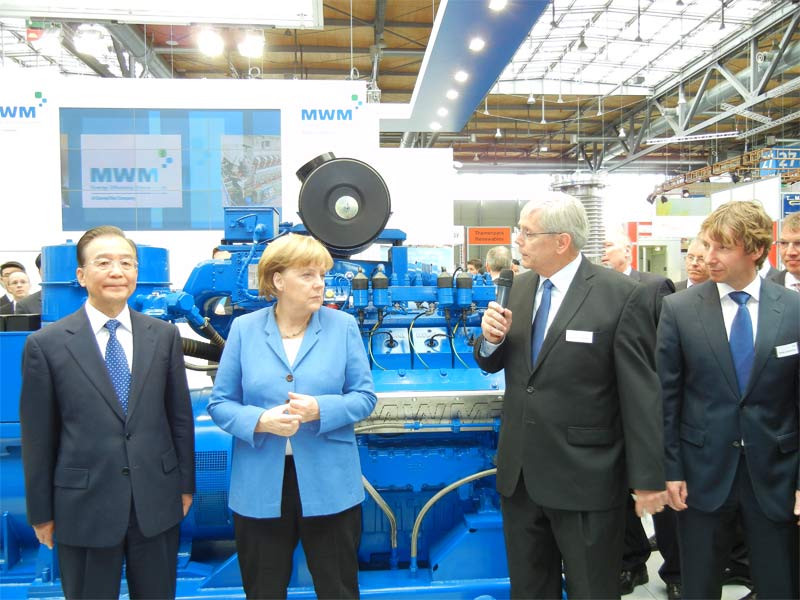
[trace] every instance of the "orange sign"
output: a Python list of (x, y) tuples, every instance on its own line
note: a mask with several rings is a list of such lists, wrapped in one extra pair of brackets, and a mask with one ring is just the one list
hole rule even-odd
[(468, 230), (468, 243), (471, 245), (511, 245), (511, 228), (507, 227), (470, 227)]

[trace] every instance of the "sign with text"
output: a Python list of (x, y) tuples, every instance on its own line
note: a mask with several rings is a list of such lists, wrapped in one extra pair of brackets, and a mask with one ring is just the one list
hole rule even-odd
[(84, 208), (180, 208), (182, 200), (181, 136), (177, 135), (121, 135), (83, 134), (81, 140), (82, 203)]
[(784, 217), (792, 213), (800, 212), (800, 193), (782, 193), (783, 209), (783, 213), (782, 213)]
[(468, 243), (471, 245), (503, 245), (507, 246), (511, 244), (511, 227), (470, 227), (468, 230)]

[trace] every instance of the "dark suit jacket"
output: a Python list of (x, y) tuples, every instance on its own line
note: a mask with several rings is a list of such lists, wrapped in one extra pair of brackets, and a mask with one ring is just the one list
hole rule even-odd
[(772, 271), (768, 274), (766, 278), (782, 286), (785, 286), (786, 276), (787, 271), (785, 270), (780, 271), (773, 269), (774, 273)]
[(133, 335), (133, 364), (127, 419), (123, 413), (84, 308), (30, 335), (24, 348), (20, 416), (28, 519), (32, 525), (55, 520), (55, 535), (58, 543), (89, 547), (106, 547), (120, 543), (127, 530), (133, 500), (141, 533), (149, 537), (165, 531), (183, 519), (181, 494), (194, 492), (194, 449), (193, 418), (178, 330), (172, 325), (131, 311)]
[(0, 315), (14, 314), (14, 311), (12, 303), (5, 294), (3, 291), (1, 296), (0, 294)]
[(663, 298), (668, 295), (676, 291), (675, 285), (670, 279), (657, 275), (632, 269), (629, 276), (643, 285), (647, 288), (647, 297), (650, 303), (655, 324), (657, 324), (660, 316)]
[(16, 303), (15, 308), (15, 314), (41, 314), (41, 289)]
[[(497, 488), (505, 497), (513, 494), (521, 472), (531, 499), (541, 505), (576, 511), (605, 510), (624, 504), (629, 488), (656, 490), (664, 488), (660, 394), (654, 366), (654, 327), (644, 287), (618, 272), (595, 266), (584, 258), (545, 337), (536, 366), (531, 367), (531, 332), (533, 303), (540, 277), (532, 270), (516, 276), (508, 304), (513, 314), (512, 325), (504, 342), (488, 358), (480, 355), (482, 336), (475, 346), (475, 358), (482, 369), (493, 373), (505, 368), (505, 395), (497, 458)], [(591, 332), (591, 344), (567, 340), (567, 330)]]
[[(657, 364), (664, 395), (664, 419), (667, 480), (687, 481), (689, 506), (707, 512), (717, 510), (729, 495), (741, 454), (740, 440), (744, 441), (749, 472), (759, 505), (767, 517), (778, 522), (792, 518), (795, 491), (800, 483), (798, 385), (798, 356), (796, 351), (800, 329), (800, 295), (762, 279), (759, 305), (753, 370), (744, 397), (740, 396), (716, 284), (709, 281), (666, 299), (658, 331)], [(795, 343), (793, 355), (779, 356), (779, 349)]]

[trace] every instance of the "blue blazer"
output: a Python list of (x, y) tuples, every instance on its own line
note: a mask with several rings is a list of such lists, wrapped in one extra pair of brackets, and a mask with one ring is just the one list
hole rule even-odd
[(320, 420), (302, 424), (291, 441), (304, 517), (338, 513), (362, 502), (364, 495), (354, 425), (373, 411), (376, 401), (371, 373), (358, 326), (352, 315), (324, 307), (313, 314), (293, 366), (289, 364), (274, 314), (274, 306), (239, 317), (233, 322), (220, 363), (208, 410), (215, 423), (234, 437), (229, 506), (235, 513), (254, 518), (274, 518), (280, 516), (285, 451), (287, 438), (268, 433), (253, 433), (263, 410), (287, 403), (289, 392), (313, 395), (319, 404)]

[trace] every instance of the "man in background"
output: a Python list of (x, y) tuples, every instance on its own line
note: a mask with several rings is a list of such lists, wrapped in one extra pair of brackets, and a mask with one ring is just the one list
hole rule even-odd
[(0, 265), (0, 285), (2, 285), (2, 296), (0, 296), (0, 315), (5, 314), (14, 314), (14, 300), (12, 295), (8, 290), (8, 278), (12, 273), (19, 272), (26, 272), (25, 267), (20, 263), (16, 261), (8, 261)]
[(685, 261), (687, 272), (687, 279), (680, 281), (675, 284), (676, 291), (684, 290), (692, 286), (705, 282), (709, 277), (708, 268), (705, 261), (705, 247), (702, 241), (699, 237), (695, 237), (688, 246)]
[(476, 258), (467, 261), (467, 272), (472, 275), (482, 274), (484, 273), (483, 260)]
[(509, 248), (505, 246), (494, 246), (487, 252), (485, 265), (487, 270), (490, 274), (493, 281), (495, 281), (499, 276), (501, 271), (505, 269), (511, 269), (511, 252)]
[(87, 231), (77, 243), (77, 280), (88, 292), (86, 303), (74, 313), (28, 336), (24, 349), (20, 415), (27, 515), (39, 542), (51, 548), (57, 544), (63, 591), (67, 598), (118, 598), (124, 559), (130, 598), (175, 598), (179, 524), (191, 506), (195, 482), (193, 416), (187, 383), (180, 337), (175, 326), (128, 309), (127, 301), (136, 289), (138, 268), (136, 245), (117, 227), (103, 226)]
[(784, 220), (777, 244), (784, 270), (773, 274), (769, 279), (789, 289), (800, 291), (800, 212), (790, 213)]
[[(41, 297), (42, 291), (40, 289), (15, 304), (15, 314), (41, 314), (42, 310)], [(41, 265), (42, 256), (40, 252), (35, 259), (35, 264), (40, 276), (40, 281), (42, 276)]]
[[(638, 271), (632, 267), (632, 244), (627, 235), (620, 231), (608, 234), (604, 244), (604, 253), (601, 259), (603, 265), (621, 273), (640, 283), (646, 290), (645, 295), (654, 327), (658, 324), (663, 298), (676, 290), (671, 280), (658, 275)], [(641, 519), (637, 516), (632, 499), (629, 499), (626, 512), (625, 535), (622, 565), (619, 581), (621, 595), (631, 594), (637, 586), (647, 583), (649, 579), (646, 564), (651, 554), (650, 543), (642, 525)], [(676, 600), (680, 595), (680, 578), (667, 573), (674, 569), (662, 571), (669, 599)], [(661, 524), (665, 528), (670, 527), (669, 521), (664, 520), (659, 523), (654, 519), (657, 537), (669, 538), (671, 533), (659, 531)], [(676, 538), (672, 532), (671, 537)]]

